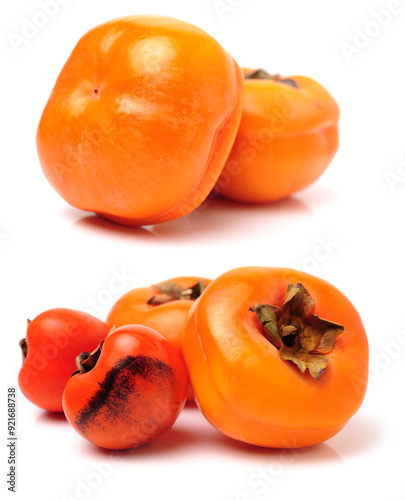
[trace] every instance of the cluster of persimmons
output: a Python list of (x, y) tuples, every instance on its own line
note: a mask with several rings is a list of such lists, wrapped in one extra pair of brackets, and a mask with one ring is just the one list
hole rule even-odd
[[(286, 448), (314, 445), (336, 435), (360, 407), (367, 387), (368, 345), (362, 321), (350, 301), (331, 284), (303, 272), (279, 268), (247, 267), (231, 270), (212, 281), (198, 277), (180, 277), (128, 292), (115, 303), (105, 322), (80, 311), (53, 309), (42, 313), (29, 323), (26, 338), (21, 341), (24, 361), (18, 378), (21, 391), (35, 404), (49, 411), (64, 412), (72, 427), (87, 440), (107, 449), (128, 449), (145, 443), (171, 429), (186, 401), (195, 401), (208, 422), (227, 436), (260, 446)], [(49, 182), (68, 203), (118, 223), (135, 226), (154, 224), (180, 218), (198, 207), (213, 190), (232, 200), (249, 203), (266, 203), (281, 199), (311, 184), (326, 169), (337, 151), (339, 109), (333, 97), (319, 84), (308, 77), (272, 75), (261, 69), (242, 69), (217, 41), (202, 30), (185, 22), (160, 16), (134, 16), (110, 21), (89, 31), (79, 41), (62, 70), (41, 117), (37, 134), (38, 159)]]
[(339, 432), (361, 405), (366, 391), (368, 368), (368, 343), (362, 322), (354, 306), (341, 292), (324, 280), (302, 272), (284, 268), (245, 267), (231, 270), (212, 281), (198, 277), (178, 277), (153, 286), (130, 290), (113, 305), (105, 323), (87, 313), (65, 309), (52, 309), (37, 316), (28, 326), (27, 337), (21, 341), (25, 361), (19, 375), (19, 384), (22, 391), (33, 403), (50, 411), (63, 411), (74, 429), (91, 442), (109, 449), (124, 449), (139, 446), (160, 435), (172, 427), (186, 402), (195, 400), (207, 420), (221, 432), (235, 439), (262, 446), (283, 448), (307, 446), (322, 442)]

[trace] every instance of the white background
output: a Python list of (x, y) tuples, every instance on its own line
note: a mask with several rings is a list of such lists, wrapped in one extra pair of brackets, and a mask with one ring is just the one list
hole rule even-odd
[[(26, 499), (108, 499), (118, 497), (232, 500), (343, 498), (405, 500), (404, 460), (405, 428), (405, 347), (398, 344), (400, 332), (405, 330), (404, 258), (405, 170), (400, 157), (405, 157), (404, 130), (405, 101), (404, 82), (405, 28), (405, 0), (397, 1), (397, 11), (383, 27), (371, 24), (373, 13), (392, 6), (388, 0), (290, 1), (222, 0), (229, 7), (221, 16), (213, 0), (163, 0), (65, 1), (32, 39), (15, 50), (9, 34), (21, 34), (24, 18), (33, 19), (42, 9), (38, 0), (1, 2), (1, 136), (0, 226), (2, 381), (0, 404), (2, 442), (1, 461), (4, 472), (6, 459), (6, 386), (15, 385), (21, 361), (18, 342), (25, 334), (25, 321), (52, 307), (84, 308), (92, 301), (95, 312), (102, 320), (119, 295), (108, 290), (115, 273), (123, 275), (122, 291), (184, 274), (214, 277), (231, 268), (243, 265), (300, 267), (335, 284), (353, 301), (363, 318), (370, 340), (371, 379), (364, 405), (339, 435), (319, 446), (284, 455), (278, 451), (245, 446), (222, 436), (206, 422), (197, 409), (186, 408), (172, 430), (148, 446), (115, 457), (83, 441), (64, 420), (40, 411), (19, 394), (18, 496)], [(95, 25), (115, 17), (146, 12), (169, 15), (194, 23), (214, 36), (243, 66), (260, 67), (285, 75), (303, 74), (318, 80), (333, 94), (341, 108), (341, 146), (328, 171), (313, 186), (285, 201), (269, 206), (245, 206), (216, 199), (190, 217), (150, 228), (132, 229), (118, 227), (72, 208), (55, 193), (44, 178), (36, 155), (35, 136), (38, 120), (57, 75), (79, 37)], [(356, 45), (363, 44), (348, 62), (341, 43)], [(329, 242), (328, 253), (320, 260), (313, 259), (321, 242)], [(358, 29), (374, 33), (368, 42), (356, 34)], [(0, 489), (6, 492), (6, 477), (3, 471)]]

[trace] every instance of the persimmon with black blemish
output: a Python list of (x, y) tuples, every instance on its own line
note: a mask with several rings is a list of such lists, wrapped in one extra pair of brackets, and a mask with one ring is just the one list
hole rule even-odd
[(94, 444), (107, 449), (120, 450), (137, 447), (158, 437), (172, 427), (185, 403), (188, 385), (187, 371), (177, 352), (164, 337), (149, 327), (138, 325), (127, 325), (111, 331), (104, 342), (92, 353), (85, 352), (78, 355), (77, 362), (78, 369), (73, 373), (66, 386), (63, 396), (63, 406), (66, 417), (74, 429), (83, 437)]

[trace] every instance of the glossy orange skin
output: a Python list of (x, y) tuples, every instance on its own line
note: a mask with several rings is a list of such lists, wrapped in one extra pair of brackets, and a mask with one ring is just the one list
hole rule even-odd
[(80, 39), (60, 74), (42, 115), (37, 132), (38, 155), (46, 178), (58, 193), (69, 203), (78, 208), (96, 213), (121, 224), (137, 226), (168, 221), (185, 215), (202, 203), (216, 182), (230, 152), (241, 117), (243, 101), (243, 73), (231, 56), (209, 35), (193, 25), (174, 19), (161, 16), (132, 16), (113, 20), (92, 29)]
[(84, 312), (61, 308), (56, 308), (44, 312), (31, 321), (27, 329), (26, 339), (28, 347), (28, 354), (19, 373), (18, 382), (21, 391), (32, 403), (46, 410), (56, 412), (62, 412), (62, 397), (64, 388), (71, 375), (76, 368), (76, 356), (83, 351), (91, 352), (102, 342), (109, 332), (109, 327), (102, 321)]
[(68, 381), (63, 396), (63, 408), (68, 421), (81, 436), (100, 447), (115, 450), (127, 449), (139, 446), (161, 435), (172, 427), (184, 405), (189, 381), (186, 369), (183, 362), (168, 341), (155, 331), (147, 327), (138, 325), (127, 325), (116, 330), (106, 338), (99, 358), (95, 366), (86, 373), (73, 375)]
[(290, 76), (300, 87), (295, 88), (277, 81), (254, 79), (245, 80), (245, 89), (243, 115), (235, 142), (223, 172), (216, 187), (220, 194), (233, 200), (252, 203), (267, 203), (287, 197), (293, 193), (310, 185), (323, 173), (332, 160), (338, 148), (339, 140), (338, 125), (339, 109), (335, 100), (319, 83), (305, 76)]
[[(325, 281), (305, 273), (289, 269), (257, 267), (246, 267), (229, 271), (213, 281), (201, 297), (191, 308), (184, 339), (184, 355), (197, 402), (203, 413), (213, 426), (223, 433), (238, 440), (266, 447), (291, 448), (313, 445), (326, 440), (338, 433), (360, 407), (366, 391), (368, 370), (368, 342), (362, 322), (355, 308), (341, 292)], [(337, 337), (333, 350), (328, 354), (329, 364), (319, 380), (312, 378), (307, 371), (304, 375), (290, 362), (281, 359), (276, 348), (263, 336), (263, 331), (255, 313), (248, 310), (257, 303), (282, 305), (288, 283), (302, 283), (316, 302), (312, 313), (344, 326), (345, 330)]]
[[(149, 327), (155, 330), (166, 338), (177, 351), (182, 360), (184, 360), (182, 347), (184, 330), (185, 325), (189, 311), (194, 301), (190, 300), (176, 300), (158, 305), (149, 305), (148, 300), (158, 293), (157, 287), (153, 286), (134, 289), (128, 292), (119, 299), (113, 306), (107, 317), (106, 322), (111, 328), (131, 324), (141, 324)], [(207, 285), (212, 281), (204, 277), (177, 277), (158, 284), (164, 283), (168, 281), (173, 282), (185, 288), (191, 287), (201, 280)], [(187, 401), (194, 401), (194, 395), (190, 386), (188, 393)]]

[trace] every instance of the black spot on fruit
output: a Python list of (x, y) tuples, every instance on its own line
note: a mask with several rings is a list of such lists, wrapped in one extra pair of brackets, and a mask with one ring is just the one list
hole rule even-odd
[(106, 417), (112, 423), (119, 420), (122, 421), (132, 417), (128, 414), (128, 409), (126, 403), (129, 397), (137, 399), (141, 396), (137, 390), (137, 381), (140, 378), (153, 384), (161, 386), (163, 390), (169, 390), (175, 387), (175, 372), (172, 367), (157, 358), (142, 355), (132, 356), (128, 355), (118, 361), (106, 374), (103, 381), (99, 383), (99, 388), (78, 414), (75, 422), (79, 430), (85, 435), (87, 435), (87, 429), (93, 425), (100, 428), (104, 428), (98, 417), (102, 414), (104, 421)]

